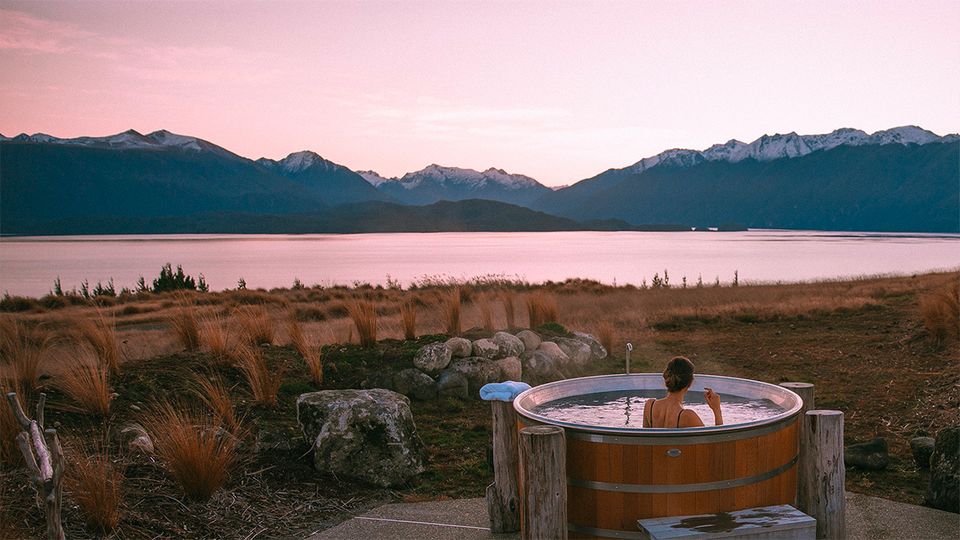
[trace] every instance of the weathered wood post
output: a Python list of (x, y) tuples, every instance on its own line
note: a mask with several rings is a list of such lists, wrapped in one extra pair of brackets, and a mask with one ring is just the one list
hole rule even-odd
[(804, 483), (800, 490), (803, 498), (799, 502), (804, 512), (816, 519), (817, 538), (843, 538), (845, 534), (845, 476), (843, 437), (843, 412), (834, 410), (812, 410), (805, 414), (802, 446), (807, 448), (799, 467), (799, 477)]
[(492, 401), (492, 423), (494, 482), (486, 488), (486, 497), (491, 533), (506, 533), (520, 531), (519, 466), (517, 416), (512, 402)]
[(520, 462), (523, 490), (523, 506), (521, 536), (524, 540), (545, 539), (567, 539), (567, 496), (565, 432), (560, 426), (529, 426), (520, 431)]
[(46, 533), (47, 540), (64, 540), (65, 536), (61, 523), (62, 481), (65, 461), (57, 433), (54, 429), (43, 430), (45, 397), (41, 392), (37, 407), (36, 420), (31, 420), (25, 413), (15, 392), (6, 393), (9, 406), (22, 430), (16, 437), (17, 443), (31, 476), (31, 480), (43, 496), (47, 526)]
[[(806, 449), (804, 431), (807, 425), (805, 416), (808, 411), (815, 409), (815, 388), (813, 384), (801, 382), (784, 382), (779, 385), (796, 393), (801, 397), (803, 402), (798, 421), (799, 456), (798, 463), (804, 462)], [(809, 484), (804, 479), (802, 475), (803, 471), (798, 468), (797, 488), (798, 487), (795, 503), (798, 509), (805, 513), (808, 513), (802, 505), (801, 501), (806, 500), (806, 495), (800, 492)]]

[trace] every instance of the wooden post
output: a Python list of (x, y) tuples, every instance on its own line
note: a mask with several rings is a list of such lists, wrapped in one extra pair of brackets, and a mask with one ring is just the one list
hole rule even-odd
[(520, 531), (520, 506), (518, 482), (519, 478), (519, 462), (517, 416), (512, 402), (492, 401), (492, 425), (494, 482), (486, 488), (486, 498), (491, 530), (494, 534)]
[(565, 432), (561, 427), (543, 425), (524, 428), (520, 432), (520, 462), (524, 494), (521, 533), (521, 538), (525, 540), (554, 539), (567, 540), (567, 496)]
[[(806, 449), (804, 431), (807, 425), (805, 418), (807, 412), (815, 409), (815, 388), (813, 384), (801, 382), (784, 382), (779, 385), (796, 393), (801, 397), (803, 402), (798, 421), (799, 454), (798, 463), (802, 463), (805, 459)], [(802, 501), (806, 500), (806, 495), (801, 492), (810, 483), (802, 477), (803, 471), (798, 468), (798, 475), (797, 482), (798, 490), (795, 502), (797, 508), (803, 512), (808, 513), (806, 508), (803, 507)]]
[(804, 419), (806, 427), (803, 431), (804, 439), (800, 445), (808, 448), (799, 467), (799, 478), (805, 482), (800, 491), (803, 497), (799, 502), (804, 512), (816, 519), (817, 538), (843, 538), (845, 534), (845, 476), (843, 437), (843, 415), (842, 411), (826, 410), (813, 410), (806, 413)]

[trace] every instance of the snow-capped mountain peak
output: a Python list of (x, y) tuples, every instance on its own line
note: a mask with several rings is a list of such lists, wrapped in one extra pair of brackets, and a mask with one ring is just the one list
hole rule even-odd
[(396, 178), (386, 178), (382, 176), (375, 171), (371, 170), (364, 171), (355, 171), (368, 182), (375, 187), (389, 181), (396, 181)]
[(909, 125), (876, 132), (870, 136), (872, 144), (916, 144), (921, 145), (926, 144), (940, 140), (942, 138), (934, 133), (916, 126)]
[(278, 161), (266, 158), (257, 159), (257, 163), (269, 168), (278, 168), (289, 174), (295, 174), (317, 166), (324, 171), (333, 171), (338, 170), (341, 166), (329, 161), (312, 151), (305, 150), (303, 151), (295, 152)]

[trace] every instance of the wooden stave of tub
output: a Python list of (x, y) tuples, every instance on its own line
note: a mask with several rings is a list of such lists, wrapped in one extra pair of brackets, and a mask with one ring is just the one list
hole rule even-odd
[[(799, 396), (794, 395), (798, 404), (769, 422), (759, 422), (735, 428), (686, 430), (682, 436), (675, 430), (654, 430), (641, 434), (627, 430), (581, 430), (562, 423), (530, 418), (518, 407), (518, 428), (545, 423), (564, 426), (567, 441), (568, 527), (571, 538), (643, 538), (636, 521), (647, 518), (716, 513), (756, 507), (795, 503), (799, 446)], [(730, 379), (725, 377), (699, 376), (701, 386), (717, 386), (715, 379)]]

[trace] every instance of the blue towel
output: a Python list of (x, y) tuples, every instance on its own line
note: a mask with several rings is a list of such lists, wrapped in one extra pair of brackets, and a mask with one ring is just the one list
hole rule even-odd
[(508, 381), (500, 383), (490, 383), (483, 386), (480, 390), (480, 396), (482, 400), (495, 400), (509, 402), (513, 401), (515, 397), (527, 389), (532, 388), (528, 384), (521, 382)]

